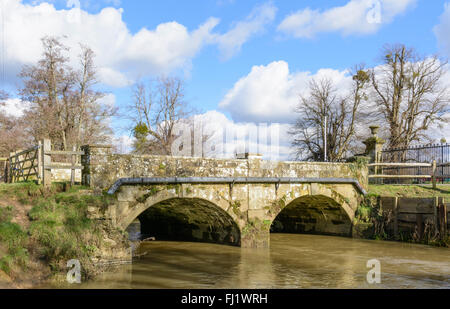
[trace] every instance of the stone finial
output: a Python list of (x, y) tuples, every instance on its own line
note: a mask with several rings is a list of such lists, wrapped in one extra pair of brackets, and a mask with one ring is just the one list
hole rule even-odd
[(367, 139), (367, 140), (363, 142), (366, 146), (365, 156), (366, 155), (367, 155), (371, 157), (371, 163), (375, 163), (380, 161), (380, 157), (383, 146), (385, 142), (385, 141), (377, 136), (379, 128), (381, 127), (378, 126), (371, 126), (370, 128), (372, 135), (373, 136)]
[(379, 126), (370, 126), (371, 133), (373, 136), (377, 136), (378, 132), (380, 128)]
[(242, 159), (246, 160), (253, 159), (260, 159), (264, 156), (262, 154), (250, 153), (237, 153), (236, 155), (236, 159)]

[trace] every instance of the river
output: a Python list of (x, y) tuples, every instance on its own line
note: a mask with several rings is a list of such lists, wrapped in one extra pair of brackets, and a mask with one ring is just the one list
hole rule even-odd
[[(106, 273), (96, 280), (71, 287), (82, 288), (157, 288), (192, 288), (196, 289), (211, 288), (227, 289), (232, 288), (353, 288), (450, 288), (450, 249), (396, 242), (375, 241), (323, 236), (291, 234), (271, 234), (271, 249), (243, 249), (235, 247), (201, 243), (173, 242), (144, 242), (139, 250), (147, 254), (134, 260), (132, 265), (126, 265), (111, 273)], [(369, 284), (366, 279), (368, 271), (367, 262), (373, 259), (379, 260), (381, 267), (381, 284)]]

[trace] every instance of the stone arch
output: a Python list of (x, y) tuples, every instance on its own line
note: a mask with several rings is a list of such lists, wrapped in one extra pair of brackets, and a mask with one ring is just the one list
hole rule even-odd
[[(241, 239), (241, 229), (239, 224), (231, 210), (229, 204), (208, 193), (213, 190), (208, 190), (207, 194), (198, 194), (192, 190), (187, 190), (181, 186), (172, 186), (159, 190), (155, 190), (151, 188), (140, 187), (121, 187), (122, 194), (129, 195), (125, 207), (124, 202), (119, 203), (118, 209), (120, 213), (116, 213), (117, 225), (125, 230), (132, 222), (138, 218), (141, 220), (146, 212), (152, 213), (152, 215), (161, 215), (164, 210), (171, 210), (166, 214), (172, 216), (179, 215), (190, 222), (188, 224), (194, 228), (197, 223), (198, 230), (193, 231), (192, 239), (187, 238), (186, 240), (199, 240), (223, 244), (240, 245)], [(216, 229), (218, 225), (223, 229)]]
[(338, 202), (336, 199), (326, 195), (320, 194), (316, 195), (306, 194), (299, 197), (291, 198), (286, 202), (285, 206), (272, 216), (271, 232), (295, 233), (318, 234), (342, 236), (351, 236), (353, 217), (348, 212), (349, 205), (344, 205)]
[(277, 193), (277, 199), (272, 204), (268, 219), (273, 221), (284, 208), (285, 207), (297, 199), (306, 196), (318, 196), (316, 195), (324, 196), (334, 201), (341, 206), (351, 221), (355, 218), (355, 214), (359, 203), (358, 200), (360, 196), (353, 186), (349, 184), (335, 185), (329, 185), (312, 183), (310, 184), (299, 184), (281, 185)]

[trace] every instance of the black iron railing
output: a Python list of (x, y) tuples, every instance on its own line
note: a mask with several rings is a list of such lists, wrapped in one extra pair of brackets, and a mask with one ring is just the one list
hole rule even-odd
[[(389, 149), (382, 151), (381, 156), (381, 161), (384, 163), (429, 163), (435, 161), (437, 166), (435, 173), (437, 181), (443, 183), (450, 182), (450, 144), (439, 144), (435, 145), (420, 145), (407, 148)], [(430, 175), (432, 172), (432, 167), (412, 166), (406, 167), (383, 167), (383, 174), (388, 175)], [(386, 183), (424, 183), (430, 180), (426, 178), (417, 178), (408, 180), (402, 179), (390, 179), (383, 181)]]

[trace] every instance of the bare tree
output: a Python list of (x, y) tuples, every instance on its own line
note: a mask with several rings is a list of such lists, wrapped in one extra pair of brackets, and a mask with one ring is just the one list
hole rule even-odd
[(67, 101), (70, 95), (69, 91), (73, 83), (74, 78), (73, 73), (67, 65), (68, 58), (64, 57), (63, 53), (68, 50), (57, 38), (46, 37), (41, 40), (44, 48), (43, 58), (39, 61), (37, 65), (29, 66), (24, 66), (20, 75), (23, 80), (24, 85), (20, 92), (23, 101), (31, 103), (30, 111), (26, 114), (31, 127), (30, 133), (34, 136), (36, 140), (42, 138), (51, 138), (55, 143), (60, 142), (64, 150), (67, 149), (66, 131), (64, 125), (64, 101)]
[(147, 87), (141, 83), (137, 84), (134, 89), (133, 103), (130, 107), (132, 111), (131, 117), (134, 124), (133, 132), (136, 140), (134, 144), (135, 152), (145, 154), (172, 155), (172, 145), (177, 137), (176, 126), (186, 120), (189, 113), (186, 102), (184, 100), (184, 82), (178, 78), (172, 77), (160, 77)]
[[(23, 129), (24, 125), (24, 121), (20, 117), (16, 117), (0, 112), (0, 157), (5, 157), (9, 156), (10, 152), (26, 148), (30, 143), (30, 141)], [(5, 106), (5, 102), (8, 98), (8, 95), (4, 92), (0, 91), (0, 109)]]
[(327, 157), (329, 161), (338, 161), (344, 159), (350, 150), (354, 141), (355, 134), (355, 130), (360, 113), (360, 107), (362, 102), (367, 99), (365, 91), (369, 80), (369, 74), (362, 67), (358, 67), (353, 77), (353, 87), (348, 95), (343, 96), (338, 94), (335, 86), (331, 80), (326, 78), (319, 80), (312, 80), (310, 83), (310, 92), (308, 96), (301, 96), (300, 103), (296, 109), (299, 116), (289, 133), (293, 136), (292, 146), (294, 147), (296, 159), (302, 160), (321, 161), (325, 161), (325, 144)]
[(68, 65), (69, 59), (64, 55), (69, 49), (61, 43), (61, 38), (45, 37), (42, 40), (44, 51), (43, 57), (36, 65), (24, 67), (20, 75), (24, 84), (20, 91), (23, 101), (31, 103), (30, 109), (25, 113), (25, 117), (30, 127), (29, 133), (34, 137), (35, 141), (44, 138), (50, 138), (57, 147), (63, 150), (67, 150), (72, 146), (79, 146), (86, 143), (93, 143), (108, 140), (111, 130), (107, 121), (115, 114), (115, 108), (98, 102), (105, 94), (94, 90), (93, 86), (97, 83), (94, 62), (94, 54), (91, 49), (82, 45), (80, 59), (81, 69), (77, 71)]
[(441, 124), (449, 121), (443, 117), (449, 110), (449, 103), (450, 97), (447, 89), (448, 85), (442, 85), (443, 77), (446, 71), (447, 62), (440, 60), (437, 56), (427, 57), (418, 56), (414, 50), (403, 45), (385, 46), (383, 52), (383, 64), (371, 71), (371, 82), (373, 90), (373, 100), (375, 104), (375, 108), (378, 112), (379, 120), (385, 123), (388, 130), (388, 148), (405, 148), (415, 141), (428, 140), (427, 130), (434, 124)]

